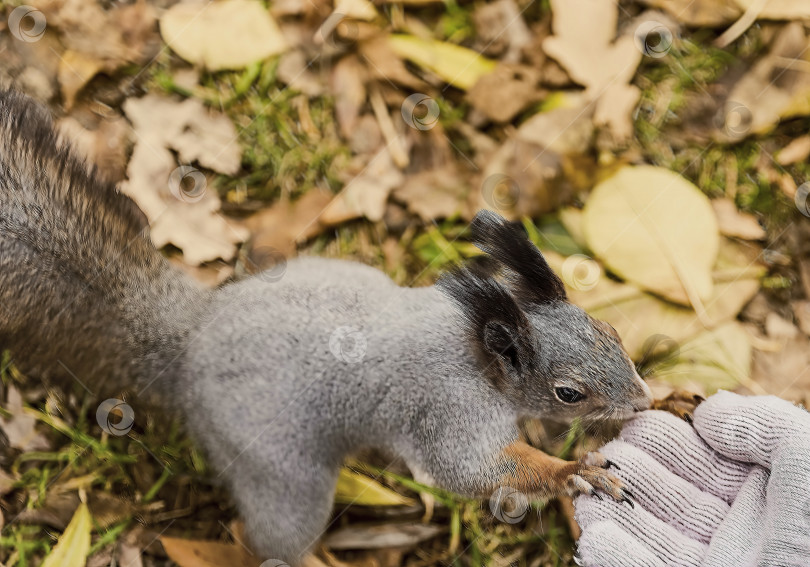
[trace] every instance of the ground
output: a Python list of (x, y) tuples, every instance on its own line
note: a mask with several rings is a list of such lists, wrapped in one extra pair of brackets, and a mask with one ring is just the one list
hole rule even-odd
[[(477, 253), (466, 228), (474, 211), (488, 207), (523, 225), (567, 283), (573, 301), (616, 326), (636, 364), (660, 396), (676, 385), (709, 394), (719, 388), (779, 395), (798, 402), (810, 400), (810, 190), (810, 124), (807, 13), (755, 14), (746, 19), (736, 2), (585, 1), (394, 2), (220, 1), (216, 14), (168, 1), (42, 0), (32, 6), (3, 2), (0, 71), (4, 81), (50, 107), (63, 133), (144, 209), (156, 244), (177, 264), (211, 286), (268, 268), (284, 271), (282, 258), (303, 254), (353, 259), (382, 269), (401, 285), (430, 285), (443, 270)], [(88, 565), (162, 565), (205, 566), (195, 552), (237, 563), (244, 554), (236, 512), (178, 423), (144, 411), (123, 435), (102, 429), (95, 401), (78, 385), (70, 392), (45, 391), (35, 377), (20, 374), (7, 351), (0, 366), (4, 394), (0, 399), (0, 562), (10, 567), (40, 565), (85, 500), (92, 518)], [(352, 462), (319, 558), (331, 566), (527, 565), (573, 566), (575, 526), (570, 502), (469, 500), (413, 482), (407, 469), (371, 454)], [(571, 429), (531, 422), (525, 428), (532, 443), (565, 458), (596, 447), (616, 431), (614, 424), (595, 431), (576, 423)], [(657, 184), (664, 169), (680, 179)]]

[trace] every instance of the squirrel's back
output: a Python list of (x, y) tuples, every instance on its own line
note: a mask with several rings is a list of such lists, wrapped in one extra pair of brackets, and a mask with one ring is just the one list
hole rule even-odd
[(12, 91), (0, 92), (0, 348), (9, 348), (18, 368), (46, 379), (73, 378), (98, 395), (103, 395), (105, 382), (115, 387), (144, 387), (177, 358), (203, 299), (201, 291), (162, 257), (149, 240), (147, 221), (136, 205), (96, 172), (58, 135), (47, 111), (29, 98)]

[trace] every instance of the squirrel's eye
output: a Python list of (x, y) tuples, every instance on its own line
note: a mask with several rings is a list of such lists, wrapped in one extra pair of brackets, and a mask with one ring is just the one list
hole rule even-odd
[(559, 400), (565, 403), (570, 403), (572, 404), (580, 401), (585, 398), (585, 395), (578, 391), (571, 388), (563, 387), (559, 387), (555, 389), (555, 394)]

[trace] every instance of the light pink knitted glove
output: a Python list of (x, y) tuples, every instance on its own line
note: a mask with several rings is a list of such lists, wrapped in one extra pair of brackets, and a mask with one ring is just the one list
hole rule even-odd
[(575, 502), (576, 518), (583, 531), (578, 546), (578, 563), (587, 567), (753, 567), (810, 566), (810, 413), (774, 396), (748, 397), (721, 391), (699, 405), (694, 413), (694, 428), (681, 419), (661, 411), (647, 411), (624, 426), (620, 438), (607, 444), (599, 451), (621, 468), (616, 474), (625, 480), (635, 497), (635, 506), (580, 495)]

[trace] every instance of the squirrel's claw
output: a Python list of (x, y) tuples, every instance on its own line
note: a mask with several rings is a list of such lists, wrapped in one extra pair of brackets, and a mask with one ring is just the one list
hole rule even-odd
[(621, 470), (621, 468), (613, 461), (609, 459), (605, 461), (604, 468), (609, 469), (614, 468), (617, 470)]
[(579, 494), (587, 494), (602, 500), (604, 495), (608, 495), (617, 502), (625, 501), (633, 496), (625, 488), (624, 482), (607, 469), (613, 467), (620, 469), (615, 463), (597, 452), (592, 452), (583, 456), (578, 463), (570, 463), (576, 472), (570, 475), (567, 480), (568, 486), (568, 493), (572, 496)]
[(635, 497), (632, 492), (626, 489), (622, 489), (622, 497), (619, 502), (626, 502), (633, 508), (635, 507), (633, 501)]
[(675, 415), (690, 424), (693, 424), (693, 413), (696, 407), (706, 399), (701, 395), (682, 390), (676, 390), (666, 397), (666, 398), (654, 401), (652, 407), (654, 409), (666, 411)]

